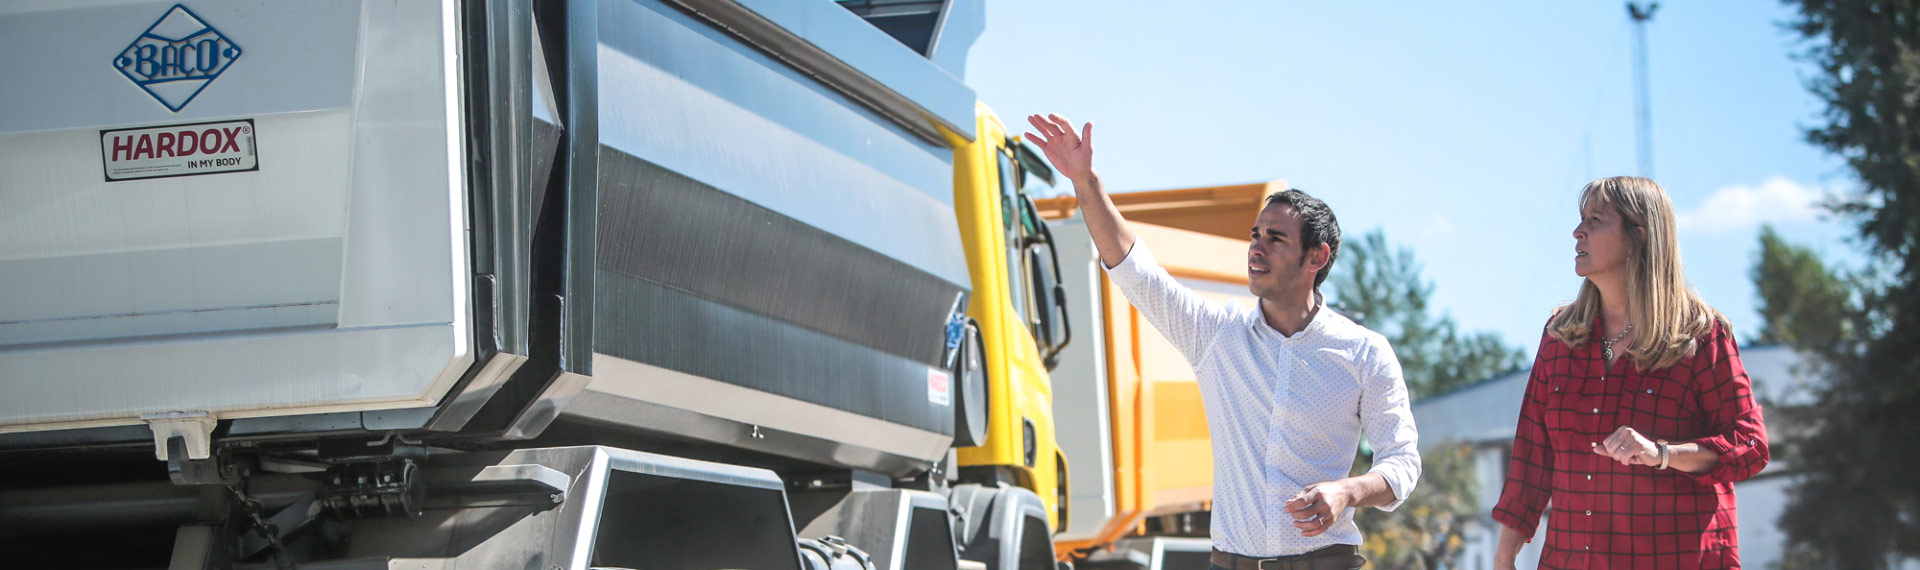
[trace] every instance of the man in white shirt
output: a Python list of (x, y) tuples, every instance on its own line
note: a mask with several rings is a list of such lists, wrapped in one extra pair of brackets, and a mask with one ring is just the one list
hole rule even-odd
[[(1415, 487), (1422, 466), (1400, 364), (1385, 338), (1326, 308), (1318, 289), (1339, 250), (1339, 228), (1331, 210), (1321, 201), (1295, 189), (1271, 195), (1251, 231), (1248, 258), (1249, 289), (1259, 300), (1254, 308), (1210, 302), (1174, 280), (1129, 229), (1092, 168), (1091, 123), (1077, 132), (1059, 115), (1033, 116), (1028, 139), (1041, 147), (1057, 171), (1073, 181), (1083, 217), (1110, 278), (1151, 323), (1183, 353), (1197, 374), (1211, 434), (1215, 468), (1212, 526), (1214, 567), (1227, 570), (1348, 569), (1366, 565), (1355, 548), (1363, 541), (1350, 510), (1359, 507), (1397, 508)], [(1373, 468), (1365, 475), (1347, 477), (1363, 431), (1375, 453)]]

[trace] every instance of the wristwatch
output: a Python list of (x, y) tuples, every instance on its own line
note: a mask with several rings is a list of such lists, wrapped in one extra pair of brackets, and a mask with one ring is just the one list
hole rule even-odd
[(1656, 444), (1659, 452), (1660, 462), (1657, 469), (1663, 470), (1668, 469), (1670, 460), (1670, 448), (1667, 440), (1657, 440)]

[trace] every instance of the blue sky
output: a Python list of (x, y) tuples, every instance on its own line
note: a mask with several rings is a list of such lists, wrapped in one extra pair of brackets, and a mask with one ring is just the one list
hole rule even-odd
[[(1208, 3), (988, 0), (986, 31), (972, 50), (965, 79), (991, 107), (1009, 119), (1044, 111), (1095, 123), (1096, 167), (1116, 192), (1283, 179), (1328, 201), (1349, 237), (1381, 227), (1391, 242), (1412, 248), (1436, 287), (1435, 305), (1471, 330), (1493, 330), (1531, 354), (1551, 308), (1572, 299), (1580, 282), (1572, 272), (1574, 206), (1583, 183), (1602, 176), (1636, 173), (1630, 25), (1622, 2), (1230, 2)], [(1814, 69), (1794, 58), (1802, 44), (1780, 25), (1793, 14), (1776, 2), (1695, 1), (1663, 3), (1651, 25), (1654, 179), (1667, 188), (1681, 217), (1681, 243), (1689, 281), (1747, 337), (1760, 328), (1750, 276), (1760, 222), (1771, 222), (1787, 238), (1852, 265), (1860, 263), (1849, 222), (1829, 218), (1811, 204), (1824, 193), (1849, 185), (1843, 163), (1802, 141), (1801, 128), (1818, 120), (1821, 105), (1801, 83)]]

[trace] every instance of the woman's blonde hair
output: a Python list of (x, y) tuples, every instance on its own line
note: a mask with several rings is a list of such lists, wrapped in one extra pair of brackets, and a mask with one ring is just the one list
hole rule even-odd
[[(1634, 345), (1629, 351), (1633, 364), (1643, 370), (1663, 369), (1695, 354), (1697, 340), (1710, 335), (1716, 324), (1731, 330), (1725, 317), (1707, 304), (1687, 284), (1683, 274), (1673, 206), (1665, 191), (1651, 180), (1637, 177), (1609, 177), (1591, 182), (1583, 189), (1580, 204), (1583, 215), (1589, 205), (1612, 208), (1620, 214), (1629, 245), (1627, 257), (1627, 298), (1629, 318), (1634, 328)], [(1592, 339), (1593, 325), (1601, 310), (1601, 294), (1591, 280), (1585, 280), (1575, 301), (1558, 309), (1547, 325), (1547, 333), (1569, 347), (1577, 347)]]

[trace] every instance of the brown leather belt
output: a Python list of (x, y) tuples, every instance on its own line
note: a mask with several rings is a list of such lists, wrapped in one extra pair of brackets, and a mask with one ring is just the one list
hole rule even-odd
[(1246, 557), (1214, 549), (1210, 557), (1211, 564), (1230, 570), (1349, 570), (1363, 567), (1367, 560), (1358, 554), (1356, 546), (1343, 544), (1325, 547), (1299, 555), (1265, 558)]

